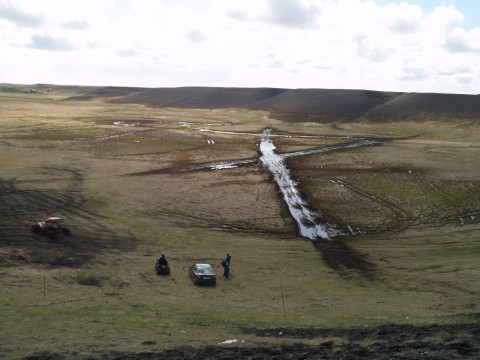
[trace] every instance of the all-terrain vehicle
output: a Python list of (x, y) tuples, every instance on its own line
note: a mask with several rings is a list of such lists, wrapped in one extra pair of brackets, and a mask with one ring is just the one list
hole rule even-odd
[(52, 238), (58, 234), (62, 234), (67, 236), (71, 235), (71, 231), (65, 224), (63, 219), (58, 217), (49, 217), (43, 222), (38, 222), (31, 227), (33, 232), (42, 235), (46, 235)]
[(170, 273), (170, 265), (160, 264), (158, 262), (155, 264), (155, 268), (157, 275), (169, 275)]
[(159, 275), (169, 275), (170, 273), (170, 268), (168, 260), (167, 261), (165, 253), (162, 253), (161, 257), (159, 257), (156, 261), (155, 266), (155, 270), (158, 276)]
[(169, 275), (170, 273), (170, 267), (167, 261), (164, 258), (162, 262), (160, 257), (159, 259), (157, 259), (155, 266), (155, 270), (157, 275)]

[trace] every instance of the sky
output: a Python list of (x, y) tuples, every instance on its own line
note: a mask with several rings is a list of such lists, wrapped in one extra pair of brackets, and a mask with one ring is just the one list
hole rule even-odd
[(192, 86), (357, 89), (387, 91), (480, 94), (480, 0), (407, 0), (403, 1), (385, 0), (0, 0), (0, 83), (31, 84), (43, 83), (50, 84), (144, 87), (169, 87)]

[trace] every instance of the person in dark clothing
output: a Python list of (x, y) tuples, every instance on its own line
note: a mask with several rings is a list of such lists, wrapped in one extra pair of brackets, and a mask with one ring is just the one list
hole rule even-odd
[(168, 261), (164, 253), (162, 253), (161, 257), (157, 259), (155, 266), (155, 267), (157, 274), (170, 274), (170, 269)]
[(159, 265), (168, 265), (168, 260), (166, 258), (165, 252), (164, 254), (163, 252), (160, 258), (159, 257), (157, 261)]
[(229, 274), (231, 258), (231, 257), (228, 252), (227, 254), (227, 258), (222, 261), (222, 265), (224, 269), (224, 273), (223, 276), (227, 278), (228, 278)]

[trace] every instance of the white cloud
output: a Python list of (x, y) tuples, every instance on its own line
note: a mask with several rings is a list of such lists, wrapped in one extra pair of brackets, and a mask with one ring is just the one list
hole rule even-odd
[(136, 50), (132, 49), (121, 49), (116, 52), (117, 55), (124, 57), (130, 57), (138, 55), (140, 52)]
[(72, 29), (81, 30), (88, 29), (90, 25), (89, 24), (88, 22), (83, 20), (77, 19), (69, 21), (68, 21), (61, 23), (61, 27), (67, 29)]
[(456, 53), (462, 53), (469, 52), (480, 53), (480, 28), (474, 29), (468, 32), (460, 28), (456, 28), (448, 35), (445, 41), (445, 47), (449, 52)]
[(374, 62), (382, 62), (387, 60), (390, 55), (395, 55), (395, 49), (382, 41), (373, 37), (361, 37), (357, 39), (358, 51), (359, 55), (369, 61)]
[(406, 2), (398, 5), (387, 5), (384, 10), (384, 20), (386, 24), (391, 31), (396, 33), (405, 34), (414, 33), (418, 31), (420, 27), (422, 18), (422, 10), (420, 6), (416, 5), (412, 5)]
[(470, 77), (458, 77), (457, 80), (458, 84), (463, 85), (470, 85), (472, 83), (473, 79)]
[[(34, 82), (164, 86), (204, 85), (209, 86), (249, 86), (339, 88), (363, 88), (380, 90), (458, 92), (478, 93), (476, 86), (480, 73), (480, 19), (478, 28), (466, 29), (462, 27), (464, 15), (452, 6), (439, 6), (426, 12), (419, 0), (412, 0), (380, 6), (373, 0), (189, 0), (168, 1), (148, 0), (100, 0), (92, 1), (70, 0), (0, 0), (0, 81), (15, 82), (28, 78), (30, 83)], [(35, 67), (25, 66), (35, 59)]]
[(228, 15), (233, 19), (241, 21), (247, 21), (248, 19), (248, 15), (244, 12), (240, 10), (231, 10), (233, 11), (228, 11)]
[(193, 43), (200, 43), (206, 41), (208, 38), (202, 31), (198, 30), (191, 30), (193, 31), (189, 31), (187, 34), (188, 39)]
[(33, 48), (41, 50), (60, 51), (70, 51), (76, 49), (75, 45), (66, 39), (59, 37), (53, 37), (48, 34), (36, 34), (31, 37), (31, 42), (26, 46)]
[(429, 76), (428, 71), (422, 68), (405, 67), (403, 70), (403, 73), (398, 76), (398, 79), (404, 81), (422, 81), (428, 78)]
[(289, 28), (307, 28), (315, 26), (316, 18), (320, 11), (317, 6), (313, 4), (305, 5), (299, 0), (268, 0), (268, 14), (264, 15), (264, 19), (277, 25)]
[(36, 28), (41, 26), (44, 22), (44, 18), (43, 14), (39, 13), (31, 13), (23, 9), (20, 5), (12, 4), (10, 1), (6, 2), (0, 3), (0, 19), (4, 19), (8, 20), (12, 22), (16, 25), (20, 27), (32, 27)]

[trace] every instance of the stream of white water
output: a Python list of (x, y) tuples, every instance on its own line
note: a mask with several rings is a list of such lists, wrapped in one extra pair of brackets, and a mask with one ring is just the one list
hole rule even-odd
[(312, 210), (302, 198), (296, 183), (291, 177), (290, 172), (284, 163), (284, 156), (275, 153), (276, 147), (270, 138), (271, 130), (266, 129), (261, 136), (260, 149), (261, 155), (260, 160), (263, 165), (270, 171), (282, 194), (291, 214), (298, 224), (301, 235), (312, 240), (321, 238), (330, 240), (333, 237), (341, 235), (341, 231), (323, 220), (320, 212)]

